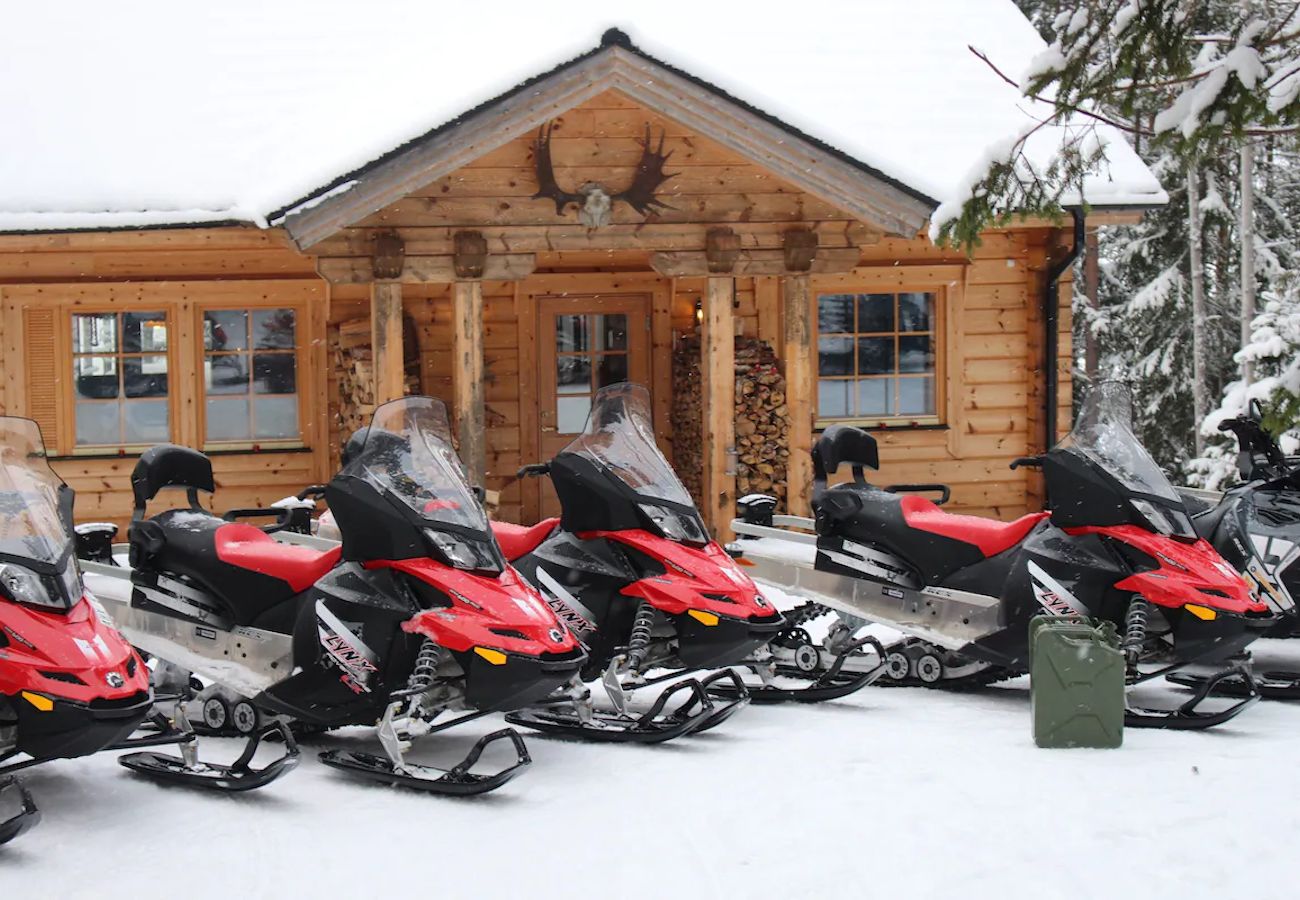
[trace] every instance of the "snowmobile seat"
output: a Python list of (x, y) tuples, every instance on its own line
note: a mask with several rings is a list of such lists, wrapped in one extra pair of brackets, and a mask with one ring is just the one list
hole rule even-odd
[(493, 533), (507, 561), (513, 562), (532, 552), (553, 532), (560, 522), (560, 518), (548, 518), (532, 526), (525, 526), (493, 521), (491, 525)]
[(1007, 550), (1019, 542), (1040, 522), (1050, 514), (1043, 512), (1031, 513), (1009, 522), (945, 512), (929, 499), (914, 494), (903, 496), (899, 501), (904, 520), (909, 528), (943, 536), (977, 547), (985, 558), (994, 556)]
[(214, 537), (217, 556), (223, 563), (276, 578), (287, 583), (295, 594), (305, 590), (336, 566), (341, 556), (341, 546), (320, 552), (306, 547), (279, 543), (258, 527), (241, 523), (227, 523), (216, 530)]

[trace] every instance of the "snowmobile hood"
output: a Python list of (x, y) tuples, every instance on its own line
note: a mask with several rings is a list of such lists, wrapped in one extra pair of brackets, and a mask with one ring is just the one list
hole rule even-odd
[(50, 612), (17, 604), (0, 604), (0, 693), (12, 696), (24, 691), (86, 703), (96, 700), (116, 700), (133, 696), (149, 689), (148, 670), (120, 633), (100, 620), (91, 603), (85, 597), (66, 612)]
[(660, 562), (666, 572), (641, 579), (624, 588), (621, 593), (647, 600), (656, 608), (666, 613), (680, 615), (692, 610), (741, 620), (758, 619), (770, 620), (778, 612), (760, 593), (755, 583), (715, 541), (698, 548), (682, 544), (642, 530), (621, 530), (583, 533), (578, 536), (584, 540), (604, 539), (628, 546)]
[(538, 592), (509, 567), (496, 576), (456, 569), (427, 557), (368, 564), (366, 568), (391, 568), (428, 584), (450, 599), (450, 605), (420, 612), (404, 623), (401, 628), (409, 633), (424, 635), (447, 649), (458, 652), (480, 649), (533, 656), (574, 654), (580, 647), (578, 640), (560, 621)]
[(1212, 610), (1238, 614), (1265, 614), (1268, 606), (1258, 599), (1244, 578), (1225, 561), (1209, 542), (1203, 539), (1190, 543), (1171, 539), (1132, 525), (1124, 526), (1071, 528), (1065, 531), (1072, 535), (1102, 533), (1136, 548), (1154, 560), (1158, 567), (1135, 573), (1115, 583), (1115, 588), (1137, 592), (1154, 604), (1168, 608), (1181, 608), (1190, 605)]

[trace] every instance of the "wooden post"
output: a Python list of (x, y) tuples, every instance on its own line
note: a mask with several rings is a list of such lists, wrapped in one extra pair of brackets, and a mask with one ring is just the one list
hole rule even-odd
[(484, 312), (481, 281), (459, 281), (453, 284), (453, 413), (458, 436), (460, 457), (475, 485), (485, 485), (486, 455), (485, 412), (483, 377)]
[(791, 515), (811, 516), (812, 468), (811, 456), (815, 378), (811, 340), (813, 305), (809, 275), (788, 275), (783, 278), (784, 302), (784, 360), (786, 383), (786, 398), (789, 415), (787, 478), (787, 509)]
[(376, 405), (404, 396), (405, 388), (402, 293), (401, 282), (376, 281), (371, 283), (371, 331), (373, 358), (374, 401)]
[(701, 370), (702, 374), (704, 462), (704, 519), (716, 539), (724, 542), (731, 539), (730, 525), (735, 513), (735, 429), (734, 312), (735, 282), (731, 276), (713, 276), (708, 279), (707, 293), (704, 302)]

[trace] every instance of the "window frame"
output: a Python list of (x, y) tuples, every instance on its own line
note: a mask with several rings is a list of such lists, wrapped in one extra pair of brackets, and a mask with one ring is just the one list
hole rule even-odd
[[(948, 383), (948, 308), (950, 295), (946, 285), (920, 281), (889, 284), (875, 284), (857, 281), (836, 284), (814, 283), (811, 316), (811, 345), (813, 360), (813, 385), (814, 431), (820, 431), (832, 425), (841, 424), (867, 428), (892, 429), (945, 427), (947, 421)], [(853, 332), (855, 359), (857, 336), (893, 336), (895, 343), (895, 380), (899, 378), (897, 351), (899, 338), (914, 334), (929, 334), (932, 342), (934, 393), (934, 413), (922, 415), (862, 416), (830, 417), (821, 416), (818, 410), (821, 383), (824, 377), (820, 375), (820, 299), (837, 294), (864, 295), (869, 294), (892, 294), (895, 298), (894, 332)], [(898, 330), (898, 294), (921, 293), (934, 295), (933, 319), (927, 332), (902, 332)], [(846, 379), (827, 375), (827, 380), (845, 380), (856, 384), (857, 374)]]
[[(311, 419), (309, 386), (302, 380), (308, 363), (307, 352), (310, 342), (302, 337), (310, 323), (308, 306), (305, 301), (263, 296), (242, 298), (203, 300), (193, 302), (191, 314), (192, 339), (197, 369), (192, 383), (198, 444), (203, 452), (308, 450), (307, 440)], [(293, 354), (295, 362), (295, 396), (297, 401), (298, 437), (282, 439), (267, 439), (209, 440), (207, 432), (207, 411), (206, 358), (209, 351), (204, 348), (204, 315), (211, 311), (244, 311), (250, 313), (266, 309), (292, 309), (295, 317)], [(251, 379), (255, 350), (252, 345), (250, 324), (250, 346), (244, 351), (237, 351), (230, 355), (246, 355), (249, 361)], [(247, 396), (251, 402), (255, 394), (250, 391)], [(288, 354), (283, 349), (269, 352)]]

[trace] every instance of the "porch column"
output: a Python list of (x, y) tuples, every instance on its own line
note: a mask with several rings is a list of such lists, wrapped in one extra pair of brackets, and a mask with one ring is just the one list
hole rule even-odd
[(703, 402), (704, 519), (718, 541), (731, 540), (730, 524), (735, 514), (735, 434), (734, 305), (735, 279), (729, 275), (709, 277), (703, 313), (701, 373)]
[(786, 382), (786, 399), (789, 416), (787, 475), (787, 507), (790, 515), (811, 516), (812, 464), (811, 455), (815, 377), (811, 340), (812, 303), (810, 277), (807, 273), (783, 276), (784, 319), (783, 326), (783, 352)]
[(378, 405), (404, 396), (405, 385), (402, 296), (401, 283), (397, 281), (373, 281), (370, 286), (371, 302), (371, 328), (373, 363), (374, 403)]
[(474, 485), (485, 485), (486, 465), (485, 405), (483, 380), (484, 308), (481, 281), (457, 281), (452, 285), (453, 303), (453, 412), (459, 440), (460, 457), (467, 469)]

